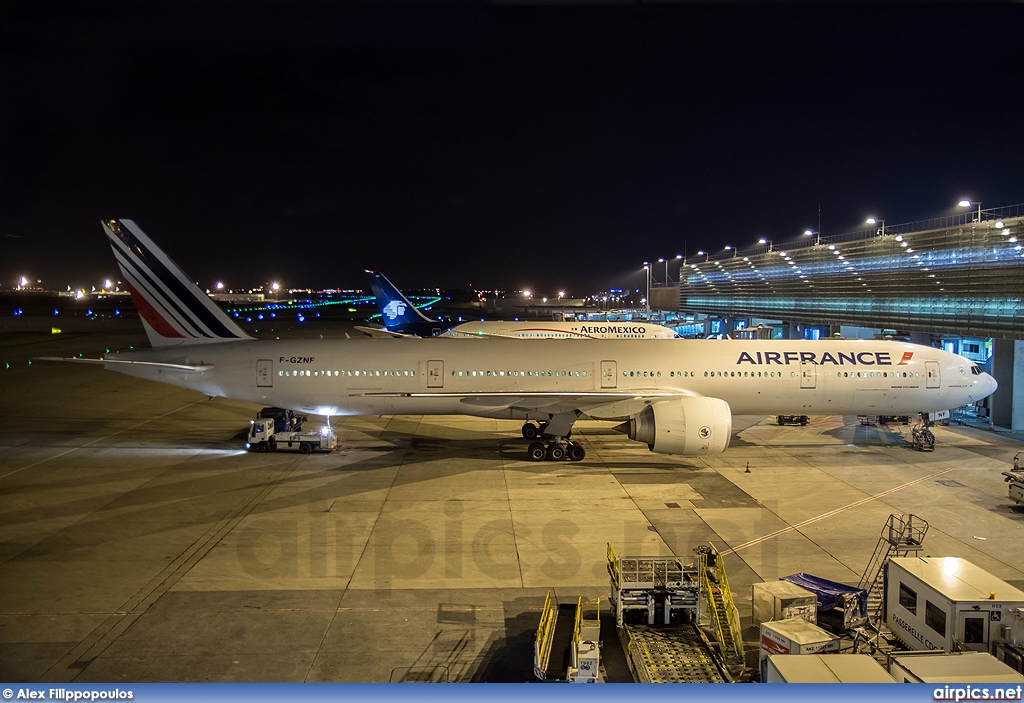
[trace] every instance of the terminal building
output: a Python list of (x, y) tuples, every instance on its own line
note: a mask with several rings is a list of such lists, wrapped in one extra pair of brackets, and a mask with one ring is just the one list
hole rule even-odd
[(813, 234), (796, 243), (776, 244), (770, 241), (755, 249), (687, 260), (681, 269), (678, 287), (678, 311), (698, 318), (699, 333), (812, 340), (828, 336), (900, 338), (957, 352), (979, 364), (999, 382), (998, 392), (972, 411), (992, 425), (1017, 430), (1024, 429), (1024, 275), (1024, 204), (906, 224), (875, 227), (868, 230), (827, 237)]

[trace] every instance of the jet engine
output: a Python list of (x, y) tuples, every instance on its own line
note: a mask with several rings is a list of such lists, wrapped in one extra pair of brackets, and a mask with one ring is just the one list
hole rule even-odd
[(630, 439), (646, 443), (651, 451), (658, 453), (697, 456), (724, 452), (730, 443), (732, 426), (731, 410), (727, 402), (718, 398), (698, 397), (685, 397), (648, 406), (634, 417), (613, 429), (628, 435)]

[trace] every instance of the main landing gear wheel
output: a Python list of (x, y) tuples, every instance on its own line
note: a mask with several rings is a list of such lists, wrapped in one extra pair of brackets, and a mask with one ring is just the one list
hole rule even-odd
[(537, 439), (541, 433), (539, 428), (532, 423), (527, 422), (522, 427), (522, 434), (524, 438), (530, 440)]
[(530, 443), (528, 449), (528, 456), (531, 461), (541, 461), (545, 459), (547, 452), (544, 443), (537, 441)]
[(582, 445), (575, 443), (570, 443), (570, 444), (567, 450), (567, 458), (571, 461), (577, 462), (583, 460), (586, 455), (585, 449)]
[(566, 455), (566, 450), (561, 444), (553, 443), (547, 447), (547, 456), (550, 461), (560, 461), (564, 459)]

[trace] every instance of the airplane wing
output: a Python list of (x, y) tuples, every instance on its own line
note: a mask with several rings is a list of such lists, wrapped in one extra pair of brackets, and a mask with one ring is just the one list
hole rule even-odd
[(372, 392), (352, 394), (362, 396), (379, 396), (430, 398), (459, 398), (462, 403), (495, 411), (507, 408), (520, 410), (557, 413), (578, 410), (592, 417), (609, 419), (631, 416), (641, 411), (644, 406), (671, 399), (699, 395), (682, 389), (658, 389), (627, 391), (618, 391), (610, 389), (597, 391), (551, 392), (478, 392), (474, 393), (442, 392), (420, 392), (412, 393)]
[(418, 335), (406, 334), (387, 330), (386, 328), (371, 327), (363, 326), (355, 326), (355, 329), (373, 338), (418, 338)]
[(105, 359), (96, 359), (76, 357), (67, 358), (59, 357), (36, 357), (41, 361), (68, 362), (107, 365), (132, 365), (165, 368), (180, 371), (195, 372), (199, 373), (209, 371), (215, 367), (211, 364), (195, 365), (160, 362)]

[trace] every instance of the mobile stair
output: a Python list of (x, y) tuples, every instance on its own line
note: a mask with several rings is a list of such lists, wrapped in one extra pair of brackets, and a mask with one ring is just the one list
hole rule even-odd
[(923, 518), (912, 514), (891, 514), (881, 532), (879, 541), (857, 586), (868, 592), (868, 617), (870, 622), (877, 623), (882, 620), (882, 612), (885, 564), (893, 558), (917, 554), (922, 548), (929, 525)]

